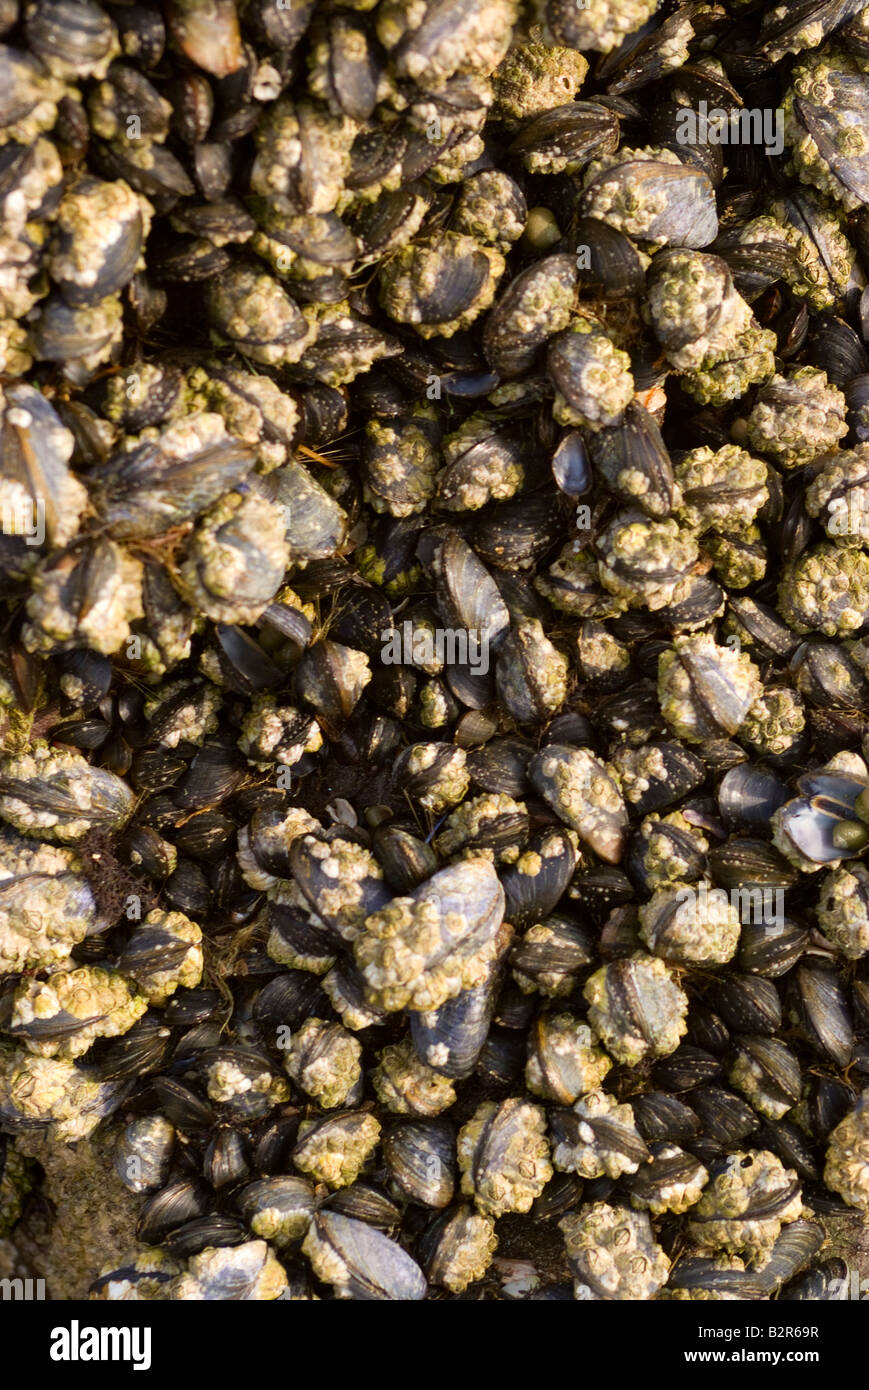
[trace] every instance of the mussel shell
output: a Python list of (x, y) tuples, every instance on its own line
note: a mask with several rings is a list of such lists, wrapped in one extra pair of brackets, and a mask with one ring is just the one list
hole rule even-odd
[(409, 1200), (428, 1207), (441, 1208), (448, 1206), (453, 1196), (456, 1181), (455, 1132), (452, 1125), (444, 1119), (405, 1121), (392, 1127), (383, 1136), (383, 1154), (390, 1176)]
[[(596, 431), (590, 436), (589, 445), (595, 468), (615, 492), (650, 516), (661, 518), (671, 513), (675, 495), (675, 484), (671, 460), (656, 421), (643, 406), (635, 400), (629, 403), (620, 423)], [(641, 494), (621, 491), (618, 477), (628, 468), (641, 473), (646, 487)]]
[(330, 1210), (321, 1209), (315, 1216), (313, 1224), (317, 1243), (326, 1251), (334, 1252), (332, 1257), (341, 1268), (341, 1291), (345, 1297), (366, 1301), (377, 1300), (415, 1301), (425, 1298), (427, 1288), (425, 1279), (418, 1265), (400, 1246), (370, 1225)]
[(415, 1052), (421, 1061), (441, 1074), (458, 1079), (464, 1079), (473, 1073), (488, 1035), (497, 997), (497, 971), (480, 984), (459, 994), (436, 1010), (410, 1012), (410, 1032)]
[(792, 996), (794, 1005), (805, 1033), (811, 1043), (832, 1058), (841, 1067), (846, 1067), (852, 1058), (854, 1047), (854, 1030), (844, 990), (836, 972), (823, 965), (815, 965), (805, 962), (799, 965), (792, 978)]

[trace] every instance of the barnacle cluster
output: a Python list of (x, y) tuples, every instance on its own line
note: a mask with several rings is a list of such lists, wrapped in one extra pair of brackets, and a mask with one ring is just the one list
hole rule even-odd
[(656, 5), (653, 0), (0, 0), (0, 1236), (57, 1300), (751, 1299), (826, 1296), (869, 1211), (869, 255), (869, 10), (855, 5)]

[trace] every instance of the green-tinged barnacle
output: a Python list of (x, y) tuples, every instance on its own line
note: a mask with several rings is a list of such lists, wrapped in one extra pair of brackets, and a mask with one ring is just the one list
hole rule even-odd
[(382, 869), (369, 849), (354, 839), (334, 834), (321, 838), (315, 835), (304, 835), (294, 841), (290, 854), (290, 863), (295, 882), (305, 895), (312, 909), (336, 932), (345, 940), (353, 940), (360, 932), (369, 913), (380, 907), (388, 896), (384, 886)]
[(725, 350), (707, 354), (697, 368), (686, 375), (683, 382), (686, 391), (702, 404), (721, 406), (744, 395), (751, 385), (768, 380), (774, 372), (776, 339), (774, 331), (752, 324), (738, 334)]
[(538, 18), (544, 29), (544, 37), (548, 43), (559, 44), (584, 51), (590, 49), (605, 53), (617, 48), (626, 37), (642, 27), (654, 14), (657, 7), (655, 0), (555, 0), (536, 0)]
[(55, 552), (39, 565), (31, 578), (32, 591), (26, 603), (27, 618), (22, 635), (27, 650), (42, 655), (84, 646), (108, 656), (118, 651), (130, 637), (130, 624), (142, 616), (143, 563), (111, 540), (103, 537), (85, 547)]
[(293, 1034), (291, 1045), (284, 1060), (288, 1076), (323, 1109), (331, 1109), (355, 1100), (359, 1091), (362, 1074), (359, 1062), (362, 1050), (361, 1043), (339, 1024), (326, 1022), (318, 1018), (307, 1018)]
[(613, 1179), (636, 1172), (641, 1163), (648, 1161), (649, 1153), (636, 1129), (632, 1110), (629, 1104), (620, 1104), (602, 1089), (596, 1089), (582, 1096), (569, 1111), (555, 1112), (550, 1123), (553, 1143), (552, 1160), (556, 1169), (591, 1179), (606, 1175)]
[(794, 1172), (786, 1168), (774, 1154), (765, 1150), (730, 1153), (712, 1173), (710, 1181), (688, 1218), (687, 1232), (702, 1249), (719, 1250), (739, 1254), (752, 1263), (760, 1261), (775, 1243), (783, 1226), (799, 1218), (803, 1210), (799, 1183)]
[(854, 450), (841, 451), (823, 456), (817, 461), (823, 467), (806, 490), (805, 505), (808, 514), (820, 520), (829, 538), (841, 546), (869, 548), (869, 443), (858, 443)]
[(545, 1113), (542, 1106), (512, 1099), (501, 1103), (483, 1102), (458, 1133), (457, 1150), (462, 1192), (472, 1197), (481, 1214), (496, 1218), (508, 1212), (527, 1212), (553, 1174), (549, 1156)]
[(505, 253), (524, 231), (527, 209), (524, 198), (517, 184), (504, 172), (494, 169), (481, 171), (464, 180), (454, 219), (454, 229), (495, 247)]
[(363, 494), (366, 501), (377, 512), (404, 518), (424, 511), (435, 493), (437, 475), (440, 464), (437, 447), (438, 428), (432, 407), (422, 407), (412, 414), (395, 420), (371, 417), (365, 425), (365, 467)]
[(854, 58), (843, 51), (812, 52), (792, 70), (790, 86), (783, 101), (784, 139), (792, 152), (788, 172), (795, 172), (801, 181), (834, 199), (850, 212), (860, 207), (864, 200), (869, 162), (869, 137), (866, 126), (866, 104), (869, 81)]
[(68, 849), (21, 839), (9, 826), (0, 829), (0, 973), (19, 973), (23, 970), (53, 966), (65, 960), (71, 951), (97, 924), (97, 906), (93, 889), (76, 855)]
[(143, 617), (135, 622), (129, 649), (133, 660), (132, 641), (139, 642), (138, 659), (151, 682), (157, 680), (173, 667), (190, 656), (194, 632), (201, 629), (204, 621), (181, 598), (173, 586), (164, 567), (160, 563), (148, 562), (144, 568), (142, 590)]
[(353, 381), (380, 360), (397, 355), (400, 350), (397, 340), (353, 314), (347, 300), (336, 304), (307, 303), (302, 314), (312, 330), (312, 335), (305, 344), (299, 367), (327, 386), (338, 387)]
[(699, 553), (695, 534), (681, 528), (675, 519), (653, 520), (638, 512), (617, 514), (600, 539), (600, 581), (607, 590), (627, 602), (630, 607), (646, 607), (653, 611), (678, 601), (687, 579), (698, 559)]
[(282, 1265), (265, 1240), (254, 1240), (230, 1247), (206, 1248), (189, 1260), (187, 1270), (172, 1281), (163, 1297), (179, 1301), (272, 1301), (280, 1298), (287, 1287), (287, 1277)]
[[(514, 864), (519, 856), (527, 818), (525, 806), (505, 793), (490, 793), (466, 800), (447, 816), (443, 828), (435, 839), (435, 849), (445, 858), (450, 858), (472, 847), (492, 847), (498, 862)], [(512, 826), (519, 832), (515, 835), (508, 832), (502, 839), (501, 828)]]
[(186, 555), (174, 577), (183, 599), (216, 621), (230, 623), (251, 623), (257, 620), (277, 592), (289, 563), (290, 551), (286, 538), (283, 510), (280, 506), (255, 493), (243, 494), (237, 492), (228, 494), (203, 516), (186, 547)]
[(670, 1264), (662, 1248), (655, 1242), (648, 1214), (597, 1202), (564, 1217), (558, 1224), (564, 1235), (567, 1254), (574, 1273), (574, 1297), (582, 1301), (645, 1300), (655, 1297), (667, 1280)]
[(711, 887), (705, 880), (698, 884), (672, 883), (654, 893), (651, 899), (639, 908), (639, 935), (649, 950), (658, 956), (678, 964), (716, 965), (725, 963), (734, 957), (739, 942), (741, 923), (738, 909), (724, 890)]
[(419, 719), (422, 726), (428, 729), (443, 729), (450, 721), (453, 713), (448, 692), (440, 680), (434, 679), (427, 682), (419, 692)]
[(736, 531), (748, 526), (755, 518), (767, 499), (767, 464), (735, 445), (727, 445), (717, 450), (705, 446), (692, 450), (680, 459), (675, 468), (675, 476), (682, 493), (682, 505), (677, 510), (677, 520), (686, 526), (698, 530)]
[(786, 572), (779, 587), (779, 613), (798, 634), (816, 630), (830, 637), (852, 635), (864, 627), (869, 611), (869, 553), (823, 541), (802, 553)]
[(595, 972), (584, 986), (583, 994), (589, 1005), (589, 1021), (610, 1054), (618, 1061), (628, 1065), (635, 1065), (646, 1057), (665, 1056), (675, 1050), (686, 1029), (687, 998), (662, 959), (637, 954), (633, 958), (614, 961)]
[(71, 1060), (84, 1054), (96, 1038), (117, 1036), (128, 1031), (147, 1010), (148, 1001), (128, 984), (121, 975), (93, 966), (83, 966), (73, 970), (59, 970), (47, 980), (22, 983), (14, 993), (6, 1030), (23, 1041), (28, 1050), (44, 1057), (59, 1057)]
[(20, 1125), (26, 1128), (44, 1126), (52, 1140), (61, 1143), (74, 1143), (90, 1135), (111, 1107), (116, 1095), (115, 1083), (94, 1081), (67, 1059), (37, 1056), (20, 1049), (0, 1052), (0, 1116), (5, 1124)]
[(344, 1111), (320, 1120), (302, 1122), (299, 1128), (299, 1140), (293, 1152), (293, 1161), (296, 1167), (316, 1180), (334, 1188), (346, 1187), (354, 1183), (379, 1143), (381, 1127), (378, 1121), (372, 1114), (362, 1111)]
[(803, 702), (799, 694), (788, 687), (768, 687), (752, 705), (739, 731), (740, 740), (746, 742), (761, 755), (766, 754), (776, 756), (786, 753), (800, 738), (806, 726), (806, 716)]
[(438, 336), (449, 337), (473, 323), (493, 302), (498, 281), (506, 268), (504, 258), (496, 249), (482, 245), (473, 238), (456, 232), (439, 232), (426, 241), (401, 248), (383, 268), (381, 275), (381, 301), (386, 312), (398, 322), (412, 325), (423, 338)]
[(375, 1091), (382, 1104), (393, 1113), (433, 1117), (448, 1109), (456, 1100), (453, 1081), (422, 1062), (417, 1055), (412, 1039), (408, 1037), (403, 1041), (385, 1048), (380, 1052), (378, 1065), (371, 1077)]
[(386, 0), (377, 7), (376, 29), (378, 39), (390, 53), (397, 78), (436, 84), (457, 74), (490, 74), (506, 54), (518, 13), (517, 0), (484, 0), (472, 6), (452, 6), (447, 23), (441, 6), (433, 0)]
[[(570, 1105), (583, 1095), (586, 1103), (590, 1102), (589, 1092), (598, 1092), (613, 1063), (600, 1046), (592, 1030), (571, 1014), (542, 1014), (533, 1026), (529, 1039), (525, 1079), (528, 1090), (546, 1100)], [(553, 1156), (556, 1167), (564, 1167), (555, 1150)]]
[(762, 695), (762, 685), (757, 667), (748, 655), (728, 647), (719, 646), (707, 632), (694, 635), (675, 637), (672, 650), (661, 653), (658, 666), (658, 696), (662, 714), (678, 738), (695, 743), (736, 733), (746, 718), (752, 705)]
[(524, 121), (570, 101), (577, 95), (588, 71), (588, 59), (571, 47), (562, 47), (534, 42), (515, 43), (494, 73), (496, 101), (494, 113), (509, 129), (514, 129)]
[(824, 1173), (824, 1180), (827, 1186), (837, 1192), (847, 1204), (863, 1211), (869, 1211), (869, 1093), (864, 1092), (855, 1108), (837, 1125), (830, 1136)]
[(322, 746), (323, 740), (316, 720), (291, 705), (280, 704), (273, 695), (263, 694), (255, 697), (241, 722), (238, 745), (247, 758), (261, 770), (265, 771), (275, 764), (291, 766), (298, 762), (305, 754), (317, 752)]
[(436, 1009), (454, 996), (483, 982), (500, 950), (500, 928), (504, 912), (504, 894), (490, 861), (477, 856), (440, 870), (407, 897), (399, 897), (367, 918), (365, 929), (353, 944), (356, 962), (365, 977), (370, 1002), (390, 1012), (405, 1008), (423, 1011)]
[[(694, 789), (704, 779), (705, 769), (700, 760), (681, 745), (649, 743), (635, 748), (623, 743), (614, 750), (608, 766), (630, 807), (666, 806)], [(679, 761), (673, 766), (674, 757)]]
[(857, 959), (869, 953), (869, 871), (861, 864), (854, 864), (847, 867), (841, 866), (826, 874), (821, 883), (817, 912), (817, 918), (821, 931), (834, 948), (848, 959)]
[[(0, 371), (6, 376), (17, 378), (28, 372), (33, 363), (33, 355), (31, 350), (29, 334), (25, 325), (16, 322), (7, 315), (0, 319)], [(32, 303), (27, 305), (28, 310)]]
[(743, 589), (760, 581), (766, 574), (768, 556), (761, 529), (753, 524), (740, 531), (729, 531), (718, 534), (710, 533), (703, 538), (702, 544), (704, 552), (713, 561), (716, 574), (720, 582), (728, 591)]
[(845, 397), (838, 387), (828, 383), (826, 373), (814, 367), (799, 367), (788, 376), (777, 375), (760, 389), (747, 420), (746, 441), (750, 448), (769, 456), (784, 468), (797, 468), (835, 448), (848, 431)]
[(556, 421), (563, 426), (580, 426), (591, 430), (615, 426), (635, 393), (629, 355), (615, 346), (609, 336), (584, 317), (578, 317), (569, 328), (551, 340), (547, 356), (547, 371), (556, 388), (552, 411)]
[(649, 272), (648, 298), (643, 311), (654, 330), (672, 367), (687, 374), (683, 382), (685, 389), (703, 403), (722, 405), (744, 393), (752, 384), (772, 376), (774, 369), (775, 334), (754, 324), (750, 306), (735, 289), (729, 269), (721, 258), (685, 248), (656, 253)]
[(119, 969), (135, 983), (151, 1005), (163, 1005), (179, 988), (194, 989), (201, 981), (204, 962), (201, 928), (183, 913), (154, 908), (134, 928), (119, 960)]
[(135, 798), (127, 784), (115, 774), (91, 765), (79, 753), (36, 742), (26, 751), (0, 760), (0, 816), (23, 834), (62, 843), (79, 840), (93, 830), (121, 829), (132, 814)]
[[(10, 230), (13, 218), (7, 213), (0, 194), (0, 215), (5, 225), (0, 235), (0, 319), (22, 320), (48, 291), (49, 286), (44, 276), (38, 276), (43, 250), (47, 238), (45, 228), (40, 224), (29, 223), (17, 233)], [(17, 331), (26, 343), (26, 327), (10, 322), (4, 326), (4, 338)]]
[(619, 686), (626, 681), (631, 665), (631, 651), (600, 623), (590, 620), (582, 624), (577, 637), (576, 653), (578, 672), (581, 680), (591, 686), (605, 689)]

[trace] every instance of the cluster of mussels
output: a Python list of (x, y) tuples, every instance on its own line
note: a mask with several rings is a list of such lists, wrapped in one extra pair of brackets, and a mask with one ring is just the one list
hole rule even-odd
[(828, 1232), (869, 1208), (869, 906), (869, 478), (869, 9), (861, 1), (451, 0), (0, 0), (0, 1236), (23, 1228), (50, 1149), (110, 1143), (121, 1196), (139, 1212), (132, 1246), (87, 1272), (93, 1297), (108, 1299), (439, 1298), (717, 1299), (842, 1297), (845, 1269)]

